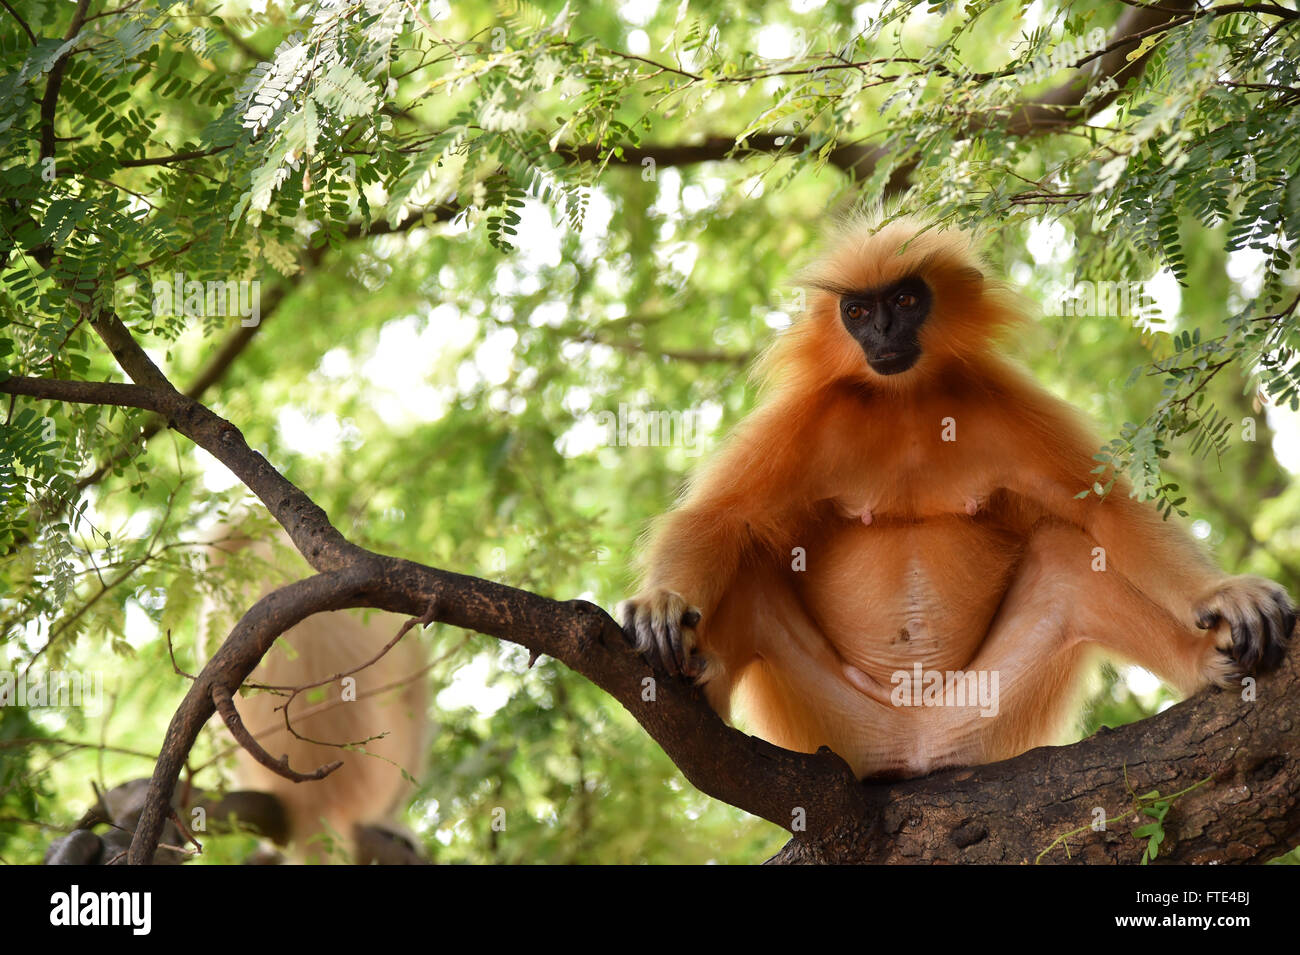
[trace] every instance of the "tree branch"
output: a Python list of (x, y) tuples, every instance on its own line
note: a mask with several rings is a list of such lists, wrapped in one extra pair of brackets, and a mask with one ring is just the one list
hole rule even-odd
[(11, 377), (0, 382), (0, 393), (68, 402), (124, 407), (132, 407), (161, 412), (166, 402), (156, 390), (135, 385), (109, 382), (94, 382), (39, 378)]
[[(40, 116), (40, 159), (53, 158), (56, 141), (54, 123), (59, 94), (63, 78), (72, 50), (68, 49), (56, 62), (49, 71), (45, 93), (41, 101)], [(85, 21), (90, 0), (79, 0), (63, 39), (67, 41), (76, 37)]]
[(231, 690), (220, 683), (211, 686), (211, 696), (216, 709), (233, 737), (257, 762), (278, 775), (295, 782), (306, 782), (325, 778), (343, 765), (342, 760), (336, 760), (309, 773), (294, 771), (288, 764), (287, 756), (277, 761), (259, 744), (245, 726), (233, 702)]
[(38, 39), (28, 24), (23, 18), (10, 4), (7, 0), (0, 0), (0, 4), (10, 13), (27, 35), (32, 45), (38, 44)]
[(219, 701), (242, 684), (280, 633), (315, 612), (366, 606), (432, 619), (514, 642), (557, 658), (616, 698), (642, 724), (697, 789), (796, 832), (775, 862), (1030, 861), (1056, 843), (1043, 861), (1081, 861), (1135, 862), (1143, 846), (1123, 829), (1057, 838), (1090, 823), (1094, 806), (1112, 819), (1133, 802), (1129, 786), (1171, 794), (1208, 777), (1211, 782), (1180, 799), (1169, 821), (1172, 832), (1160, 858), (1170, 861), (1260, 861), (1288, 849), (1300, 830), (1300, 774), (1292, 739), (1300, 714), (1294, 654), (1279, 673), (1258, 681), (1259, 701), (1248, 705), (1234, 695), (1211, 690), (1153, 719), (1065, 748), (1036, 750), (1011, 761), (886, 785), (859, 785), (844, 762), (827, 750), (812, 755), (789, 752), (725, 726), (694, 686), (655, 673), (629, 648), (617, 623), (585, 600), (560, 602), (504, 585), (371, 553), (344, 540), (319, 508), (246, 445), (236, 428), (168, 385), (113, 314), (91, 323), (133, 376), (152, 385), (136, 391), (112, 390), (115, 401), (131, 397), (158, 407), (177, 429), (210, 451), (258, 494), (308, 559), (326, 572), (275, 591), (254, 604), (194, 682), (168, 729), (132, 846), (131, 862), (151, 861), (170, 811), (170, 801), (190, 748)]
[[(1127, 56), (1143, 37), (1184, 24), (1197, 5), (1195, 0), (1172, 0), (1164, 7), (1132, 7), (1118, 19), (1112, 33), (1112, 39), (1103, 50), (1076, 63), (1074, 75), (1039, 99), (1014, 111), (1006, 125), (1009, 132), (1020, 136), (1082, 122), (1109, 106), (1128, 82), (1144, 70), (1152, 50), (1130, 61)], [(1088, 90), (1108, 78), (1114, 81), (1114, 88), (1093, 98), (1084, 109), (1080, 106)]]
[(846, 842), (791, 841), (772, 861), (781, 863), (844, 861), (872, 863), (1034, 863), (1041, 856), (1041, 863), (1130, 864), (1138, 862), (1144, 845), (1131, 831), (1150, 819), (1138, 812), (1099, 832), (1091, 828), (1096, 818), (1112, 819), (1134, 806), (1134, 794), (1157, 790), (1166, 797), (1208, 778), (1209, 782), (1175, 801), (1166, 823), (1167, 836), (1157, 861), (1173, 863), (1261, 863), (1284, 853), (1300, 841), (1300, 758), (1294, 742), (1300, 721), (1300, 667), (1293, 651), (1278, 671), (1257, 681), (1258, 701), (1246, 702), (1233, 692), (1208, 690), (1156, 716), (1115, 730), (1103, 729), (1091, 738), (1067, 747), (1043, 747), (1001, 763), (958, 769), (870, 790), (880, 797), (869, 825)]

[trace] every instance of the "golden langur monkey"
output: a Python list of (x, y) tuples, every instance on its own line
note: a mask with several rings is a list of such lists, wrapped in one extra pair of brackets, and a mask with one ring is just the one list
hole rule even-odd
[[(350, 675), (351, 684), (338, 680), (299, 694), (290, 707), (291, 724), (300, 736), (326, 743), (361, 745), (354, 750), (302, 740), (285, 728), (284, 696), (263, 691), (234, 699), (243, 723), (273, 758), (287, 755), (290, 768), (304, 773), (338, 760), (344, 764), (323, 779), (296, 783), (265, 768), (241, 748), (238, 755), (236, 781), (240, 788), (272, 793), (287, 810), (292, 856), (299, 861), (416, 862), (413, 838), (394, 822), (395, 814), (415, 792), (405, 773), (419, 780), (427, 758), (429, 720), (425, 657), (417, 626), (373, 664)], [(334, 611), (313, 615), (282, 634), (248, 682), (276, 686), (303, 686), (351, 671), (375, 657), (400, 630), (405, 618), (381, 612)], [(227, 539), (215, 545), (214, 564), (240, 552), (239, 559), (258, 560), (267, 570), (284, 565), (293, 548), (282, 534), (280, 547), (273, 550), (269, 543)], [(304, 561), (296, 560), (299, 578), (311, 572)], [(262, 594), (295, 578), (287, 577), (268, 584)]]
[(620, 611), (629, 638), (661, 669), (701, 680), (710, 703), (726, 719), (735, 708), (758, 735), (789, 749), (811, 752), (827, 744), (861, 777), (917, 776), (946, 766), (990, 763), (1054, 741), (1074, 703), (1072, 690), (1091, 647), (1141, 665), (1187, 694), (1209, 683), (1234, 687), (1244, 674), (1280, 662), (1296, 625), (1294, 606), (1281, 586), (1259, 577), (1224, 575), (1190, 537), (1118, 481), (1105, 497), (1076, 495), (1092, 484), (1098, 442), (1072, 410), (995, 352), (994, 340), (1024, 315), (1017, 296), (990, 278), (968, 235), (900, 219), (880, 226), (861, 216), (840, 226), (823, 257), (807, 272), (808, 308), (764, 356), (765, 399), (693, 479), (676, 508), (656, 522), (645, 553), (641, 590)]

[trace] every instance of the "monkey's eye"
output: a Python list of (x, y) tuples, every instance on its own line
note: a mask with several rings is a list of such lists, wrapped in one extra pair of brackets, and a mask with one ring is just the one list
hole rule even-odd
[(845, 316), (851, 320), (857, 320), (866, 317), (867, 313), (867, 309), (860, 303), (856, 302), (850, 302), (845, 307)]
[(918, 297), (909, 293), (901, 293), (895, 297), (894, 302), (895, 306), (902, 309), (909, 309), (915, 307), (918, 303)]

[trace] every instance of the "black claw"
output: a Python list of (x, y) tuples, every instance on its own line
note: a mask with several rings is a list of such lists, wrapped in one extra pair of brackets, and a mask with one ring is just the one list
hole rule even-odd
[(1248, 635), (1239, 617), (1229, 617), (1229, 626), (1232, 640), (1231, 649), (1231, 654), (1235, 661), (1244, 663), (1243, 658), (1247, 649)]
[(688, 610), (682, 615), (681, 622), (681, 626), (686, 629), (691, 629), (698, 625), (701, 618), (699, 612), (692, 610)]
[(1257, 619), (1254, 624), (1245, 619), (1232, 623), (1232, 629), (1234, 640), (1234, 648), (1238, 660), (1247, 672), (1253, 671), (1258, 663), (1263, 640), (1262, 627)]
[(1272, 669), (1278, 666), (1281, 662), (1285, 654), (1287, 645), (1285, 640), (1273, 640), (1265, 650), (1261, 663), (1261, 669)]
[(675, 675), (682, 676), (688, 676), (687, 654), (685, 652), (684, 642), (680, 640), (673, 643), (674, 656), (674, 660), (676, 671)]
[(1280, 664), (1288, 648), (1295, 625), (1296, 615), (1288, 596), (1282, 591), (1273, 593), (1274, 612), (1267, 615), (1271, 625), (1270, 641), (1263, 655), (1262, 666), (1271, 669)]
[(1259, 669), (1268, 669), (1268, 660), (1279, 639), (1278, 621), (1271, 615), (1260, 613), (1260, 619), (1259, 638), (1255, 645), (1257, 665)]

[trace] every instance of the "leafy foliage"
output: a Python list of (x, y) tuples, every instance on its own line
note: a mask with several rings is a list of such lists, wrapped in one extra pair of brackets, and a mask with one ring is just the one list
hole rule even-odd
[[(86, 319), (112, 307), (178, 385), (201, 380), (223, 347), (244, 349), (205, 394), (276, 466), (324, 505), (344, 533), (374, 548), (560, 596), (581, 595), (609, 606), (627, 591), (636, 538), (698, 457), (753, 400), (744, 367), (800, 307), (787, 285), (826, 211), (911, 176), (897, 207), (989, 231), (995, 264), (1040, 301), (1083, 283), (1182, 285), (1181, 301), (1158, 317), (1096, 306), (1051, 312), (1013, 344), (1047, 383), (1100, 418), (1110, 435), (1080, 493), (1107, 493), (1122, 475), (1137, 493), (1198, 522), (1227, 564), (1300, 584), (1300, 493), (1272, 452), (1273, 427), (1296, 429), (1300, 382), (1293, 252), (1300, 229), (1297, 20), (1255, 11), (1179, 18), (1140, 41), (1146, 67), (1122, 87), (1091, 75), (1126, 7), (1107, 3), (887, 3), (869, 17), (845, 0), (803, 5), (661, 3), (636, 23), (611, 5), (507, 2), (486, 5), (363, 0), (244, 7), (32, 0), (0, 15), (0, 375), (121, 380)], [(0, 410), (0, 670), (73, 667), (106, 675), (110, 705), (99, 715), (0, 707), (0, 816), (69, 823), (88, 799), (87, 776), (107, 786), (144, 772), (186, 680), (172, 671), (167, 637), (188, 669), (204, 607), (237, 613), (240, 568), (209, 569), (198, 542), (246, 498), (211, 461), (137, 411), (16, 399)], [(629, 718), (592, 687), (553, 663), (435, 627), (435, 764), (411, 818), (440, 861), (751, 860), (781, 845), (781, 833), (696, 794)], [(700, 439), (666, 448), (620, 445), (594, 417), (626, 409), (688, 412)], [(1050, 121), (1015, 127), (1022, 107), (1081, 74), (1088, 89)], [(44, 845), (40, 829), (0, 823), (0, 854), (33, 860)], [(221, 784), (224, 744), (207, 737), (190, 760), (202, 785)], [(1131, 719), (1156, 704), (1120, 695), (1093, 712)], [(256, 318), (231, 294), (213, 304), (212, 282), (258, 298)], [(492, 806), (522, 809), (504, 836), (489, 826)]]

